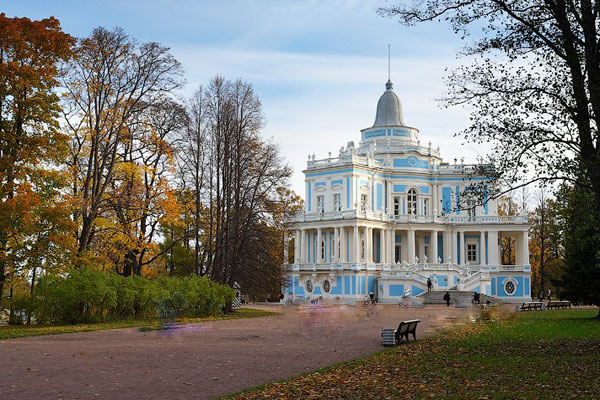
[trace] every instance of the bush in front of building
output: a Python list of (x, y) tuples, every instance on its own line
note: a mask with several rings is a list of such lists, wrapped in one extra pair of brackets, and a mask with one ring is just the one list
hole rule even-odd
[(34, 295), (16, 295), (4, 305), (11, 316), (11, 323), (24, 323), (29, 316), (32, 321), (39, 324), (68, 324), (89, 323), (131, 319), (144, 319), (158, 317), (205, 317), (219, 314), (225, 305), (235, 297), (235, 293), (231, 288), (216, 283), (205, 277), (164, 277), (149, 279), (137, 276), (125, 277), (112, 272), (107, 273), (87, 267), (72, 271), (66, 276), (44, 276), (39, 279)]

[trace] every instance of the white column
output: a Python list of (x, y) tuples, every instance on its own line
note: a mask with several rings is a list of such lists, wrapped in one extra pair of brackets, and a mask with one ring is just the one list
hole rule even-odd
[(438, 185), (439, 184), (435, 183), (432, 186), (432, 207), (431, 212), (433, 216), (437, 216), (439, 212), (438, 190)]
[(294, 256), (294, 263), (297, 264), (300, 262), (299, 258), (301, 253), (300, 252), (300, 240), (301, 231), (298, 229), (296, 229), (295, 233), (295, 237)]
[(308, 232), (306, 232), (306, 229), (302, 229), (302, 239), (300, 245), (301, 246), (300, 261), (301, 264), (307, 264), (309, 263), (308, 256)]
[(354, 263), (359, 263), (360, 261), (360, 252), (359, 248), (360, 244), (359, 229), (357, 225), (354, 226), (353, 237), (353, 244), (354, 242), (353, 249), (353, 259)]
[(339, 229), (338, 227), (334, 227), (334, 244), (333, 249), (332, 262), (336, 262), (337, 263), (339, 259), (338, 255), (339, 249)]
[(389, 232), (389, 245), (390, 243), (389, 256), (390, 264), (394, 263), (396, 262), (395, 257), (395, 229), (391, 228)]
[(466, 265), (466, 257), (465, 244), (464, 231), (461, 231), (460, 234), (460, 265)]
[(451, 245), (452, 263), (457, 265), (458, 257), (457, 240), (457, 236), (455, 231), (452, 230), (450, 234), (451, 234)]
[(522, 232), (522, 241), (521, 239), (522, 248), (521, 253), (522, 251), (522, 260), (521, 264), (524, 265), (529, 265), (529, 258), (528, 237), (528, 232), (527, 230)]
[(346, 248), (345, 243), (346, 245), (345, 238), (345, 227), (340, 227), (339, 230), (340, 242), (339, 240), (340, 252), (339, 262), (342, 263), (346, 261), (346, 255), (345, 257)]
[(451, 251), (451, 238), (450, 233), (446, 230), (447, 231), (443, 231), (443, 242), (444, 250), (443, 252), (444, 258), (443, 262), (448, 264), (451, 257), (452, 252)]
[(380, 253), (379, 251), (380, 257), (379, 262), (381, 263), (385, 263), (387, 262), (386, 258), (387, 254), (386, 249), (387, 245), (386, 236), (386, 230), (384, 229), (379, 229), (379, 245)]
[(485, 232), (481, 230), (480, 235), (480, 250), (479, 248), (480, 256), (480, 265), (487, 265), (486, 261), (487, 249), (485, 241)]
[(366, 240), (365, 239), (366, 249), (366, 254), (365, 261), (370, 263), (373, 262), (373, 228), (369, 227), (365, 228)]
[(284, 240), (283, 259), (283, 265), (286, 266), (288, 265), (289, 255), (289, 233), (287, 229), (284, 229)]
[(322, 255), (322, 243), (321, 245), (322, 239), (322, 229), (318, 228), (317, 232), (317, 236), (316, 255), (315, 259), (317, 263), (319, 263), (323, 262)]
[(488, 231), (488, 261), (489, 265), (495, 266), (499, 265), (498, 254), (498, 231)]
[(408, 257), (408, 262), (412, 265), (415, 261), (415, 232), (412, 228), (407, 231), (407, 235)]
[(431, 247), (431, 260), (428, 261), (431, 263), (437, 263), (438, 253), (438, 233), (437, 229), (432, 231), (430, 247)]
[(388, 213), (389, 215), (393, 215), (394, 210), (393, 209), (394, 206), (392, 192), (393, 194), (393, 183), (390, 181), (388, 181)]

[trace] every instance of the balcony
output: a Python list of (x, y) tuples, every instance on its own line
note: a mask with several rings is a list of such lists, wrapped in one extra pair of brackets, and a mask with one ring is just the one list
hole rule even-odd
[(365, 219), (373, 221), (395, 222), (402, 224), (412, 223), (419, 224), (437, 223), (442, 224), (458, 224), (462, 225), (469, 224), (477, 225), (486, 224), (528, 224), (527, 216), (476, 216), (472, 217), (468, 216), (446, 215), (441, 216), (425, 215), (395, 215), (382, 212), (372, 211), (368, 210), (364, 211), (356, 210), (343, 210), (342, 211), (315, 213), (307, 213), (301, 212), (287, 219), (287, 222), (292, 223), (342, 220), (353, 219)]
[(488, 223), (497, 224), (527, 224), (528, 220), (527, 216), (520, 215), (518, 216), (476, 216), (472, 217), (468, 216), (444, 216), (445, 223), (454, 224), (490, 224)]
[(397, 276), (401, 277), (414, 276), (423, 273), (420, 277), (426, 277), (433, 273), (455, 273), (469, 278), (462, 283), (470, 282), (476, 275), (485, 279), (489, 279), (489, 273), (515, 272), (531, 272), (531, 265), (494, 265), (490, 266), (470, 265), (461, 265), (450, 263), (416, 263), (412, 264), (404, 263), (367, 263), (362, 261), (357, 263), (345, 263), (330, 262), (293, 264), (292, 271), (297, 272), (303, 271), (308, 272), (323, 272), (350, 271), (378, 271), (387, 276)]

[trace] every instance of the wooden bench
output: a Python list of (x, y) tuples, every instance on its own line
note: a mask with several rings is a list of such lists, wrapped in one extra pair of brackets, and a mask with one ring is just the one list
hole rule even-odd
[(549, 301), (546, 307), (548, 309), (562, 309), (571, 308), (571, 302), (569, 301)]
[(521, 312), (522, 311), (541, 310), (542, 310), (543, 303), (541, 302), (527, 302), (522, 304), (520, 307)]
[(400, 322), (399, 326), (396, 330), (390, 329), (383, 329), (382, 333), (383, 343), (384, 346), (391, 346), (397, 344), (401, 342), (404, 337), (407, 343), (409, 340), (409, 335), (413, 335), (413, 340), (416, 340), (416, 329), (418, 324), (421, 320), (416, 319), (414, 320), (409, 320)]

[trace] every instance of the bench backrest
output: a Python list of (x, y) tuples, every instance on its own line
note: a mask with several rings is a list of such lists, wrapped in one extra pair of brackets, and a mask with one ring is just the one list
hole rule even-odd
[(397, 332), (399, 334), (403, 334), (407, 332), (409, 327), (409, 324), (405, 323), (406, 322), (401, 322), (398, 327)]
[(397, 330), (398, 334), (403, 334), (407, 332), (413, 331), (416, 327), (420, 320), (416, 319), (414, 320), (409, 320), (400, 322), (400, 323)]

